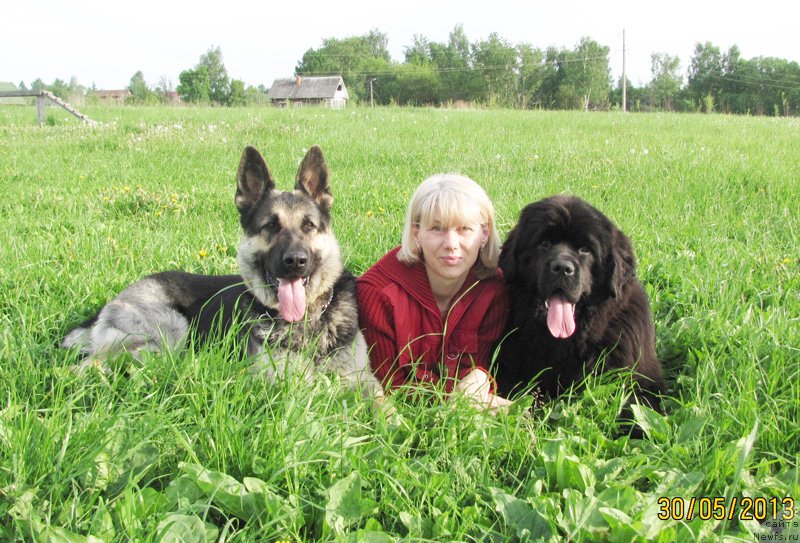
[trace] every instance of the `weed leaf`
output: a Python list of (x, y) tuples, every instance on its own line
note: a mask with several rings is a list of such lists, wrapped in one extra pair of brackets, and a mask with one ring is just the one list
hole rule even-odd
[(666, 441), (670, 435), (670, 427), (665, 417), (652, 409), (643, 405), (637, 404), (632, 404), (631, 409), (633, 413), (635, 422), (647, 435), (652, 441)]
[(211, 541), (216, 541), (219, 531), (215, 526), (205, 523), (198, 517), (191, 515), (186, 515), (174, 513), (170, 513), (158, 524), (156, 543), (205, 543)]
[(90, 529), (90, 532), (100, 539), (105, 543), (110, 543), (113, 541), (115, 534), (115, 530), (112, 517), (106, 506), (102, 497), (100, 497), (97, 508), (93, 517)]
[(295, 528), (302, 524), (302, 516), (293, 505), (271, 491), (263, 481), (253, 478), (245, 478), (243, 483), (224, 473), (208, 470), (199, 465), (184, 463), (180, 467), (185, 473), (189, 475), (206, 496), (224, 512), (244, 520), (257, 522), (262, 525), (270, 523), (287, 523)]
[(490, 491), (494, 500), (496, 509), (501, 515), (505, 523), (514, 530), (520, 540), (545, 538), (546, 540), (555, 536), (555, 530), (544, 515), (533, 507), (530, 503), (508, 494), (497, 488), (491, 488)]
[(328, 528), (339, 534), (343, 534), (345, 529), (357, 522), (366, 514), (371, 514), (376, 508), (377, 504), (371, 500), (363, 499), (361, 479), (359, 472), (354, 472), (330, 487), (328, 491), (329, 498), (326, 508), (325, 521)]

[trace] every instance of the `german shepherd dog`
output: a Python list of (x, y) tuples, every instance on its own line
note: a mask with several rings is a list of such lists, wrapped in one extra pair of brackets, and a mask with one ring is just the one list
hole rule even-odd
[(94, 316), (68, 333), (62, 343), (65, 348), (77, 348), (87, 357), (84, 366), (126, 351), (138, 359), (141, 353), (180, 349), (193, 330), (201, 340), (219, 331), (226, 332), (235, 323), (243, 324), (248, 354), (257, 358), (257, 367), (270, 379), (280, 378), (285, 372), (299, 370), (310, 377), (318, 370), (337, 372), (352, 385), (360, 384), (365, 395), (376, 393), (381, 388), (369, 369), (366, 344), (359, 330), (354, 277), (344, 269), (339, 245), (331, 228), (332, 197), (327, 164), (319, 147), (311, 147), (299, 167), (294, 191), (277, 190), (264, 158), (254, 147), (247, 146), (244, 151), (238, 168), (235, 204), (239, 211), (242, 234), (238, 252), (239, 275), (211, 276), (175, 271), (160, 272), (144, 278), (130, 286), (109, 302)]

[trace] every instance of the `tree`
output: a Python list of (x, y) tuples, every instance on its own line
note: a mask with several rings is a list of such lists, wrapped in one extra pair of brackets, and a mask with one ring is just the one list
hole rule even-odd
[(227, 103), (229, 99), (230, 87), (230, 83), (225, 66), (224, 67), (222, 52), (220, 47), (211, 47), (205, 54), (201, 56), (198, 68), (205, 67), (208, 75), (209, 93), (209, 98), (214, 102), (221, 104)]
[(505, 107), (513, 107), (517, 101), (517, 49), (501, 38), (496, 33), (492, 33), (487, 40), (478, 42), (472, 46), (472, 55), (475, 77), (481, 77), (483, 81), (482, 97), (485, 101)]
[(230, 83), (223, 63), (221, 49), (217, 47), (212, 47), (201, 57), (199, 63), (194, 69), (181, 72), (179, 78), (178, 93), (184, 101), (195, 103), (212, 101), (218, 104), (225, 104), (229, 101)]
[(561, 94), (565, 97), (575, 96), (579, 98), (582, 109), (588, 111), (591, 106), (602, 108), (608, 108), (610, 87), (609, 48), (601, 45), (587, 37), (583, 37), (577, 45), (576, 49), (567, 56), (565, 79), (562, 83)]
[(155, 89), (155, 93), (159, 101), (166, 104), (170, 103), (173, 99), (172, 94), (174, 91), (173, 85), (171, 80), (169, 80), (166, 76), (162, 75), (159, 79), (159, 81)]
[(470, 45), (462, 24), (457, 24), (449, 35), (449, 41), (440, 54), (440, 60), (436, 61), (441, 73), (443, 89), (445, 96), (452, 100), (477, 101), (482, 97), (482, 83), (473, 71), (472, 59), (470, 53)]
[(297, 75), (341, 75), (350, 92), (351, 96), (357, 100), (366, 98), (369, 79), (391, 72), (391, 64), (386, 35), (374, 30), (365, 35), (340, 39), (332, 38), (324, 39), (321, 49), (308, 49), (296, 66), (295, 71)]
[(139, 104), (144, 104), (150, 101), (154, 98), (154, 93), (148, 86), (144, 78), (142, 71), (137, 71), (132, 77), (129, 84), (128, 89), (132, 94), (132, 102)]
[(545, 74), (544, 54), (541, 50), (533, 48), (530, 44), (521, 44), (517, 46), (518, 70), (519, 83), (518, 88), (518, 105), (523, 108), (542, 107), (542, 100), (540, 91), (544, 82)]
[(683, 78), (678, 72), (680, 65), (680, 58), (663, 53), (653, 53), (651, 56), (651, 69), (652, 79), (649, 85), (651, 99), (653, 106), (670, 111), (674, 110), (674, 101), (681, 89)]
[(413, 42), (412, 46), (404, 48), (405, 64), (424, 65), (431, 65), (433, 62), (431, 55), (431, 49), (429, 41), (423, 36), (414, 34), (413, 38)]
[(230, 83), (230, 90), (227, 102), (227, 105), (232, 106), (242, 106), (246, 105), (246, 99), (245, 86), (243, 81), (234, 79)]
[(709, 41), (703, 44), (697, 42), (688, 72), (688, 91), (697, 104), (706, 104), (706, 110), (708, 104), (719, 103), (719, 96), (723, 73), (722, 66), (722, 56), (718, 47), (713, 46)]
[[(644, 111), (649, 107), (652, 107), (652, 102), (650, 99), (649, 91), (644, 87), (637, 87), (627, 78), (626, 94), (627, 104), (627, 111), (635, 112)], [(612, 90), (609, 96), (609, 100), (612, 107), (622, 109), (623, 89), (623, 79), (621, 75), (617, 81), (617, 85)]]
[(189, 103), (208, 102), (210, 99), (210, 84), (208, 75), (208, 71), (206, 67), (199, 67), (199, 68), (184, 71), (179, 74), (179, 83), (177, 88), (177, 92), (184, 101)]
[(568, 51), (556, 49), (555, 47), (549, 47), (544, 54), (542, 69), (542, 80), (539, 90), (540, 102), (546, 109), (555, 108), (561, 108), (566, 109), (570, 107), (568, 104), (563, 104), (559, 103), (559, 92), (566, 75), (566, 68)]
[(419, 106), (424, 105), (438, 105), (441, 101), (441, 82), (438, 73), (432, 64), (420, 64), (406, 63), (398, 66), (389, 74), (381, 76), (379, 81), (381, 103), (389, 101), (394, 104)]

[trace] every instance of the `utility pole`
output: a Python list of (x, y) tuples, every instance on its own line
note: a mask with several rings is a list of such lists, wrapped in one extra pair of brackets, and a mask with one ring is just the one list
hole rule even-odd
[(627, 112), (627, 87), (626, 64), (626, 52), (625, 33), (625, 29), (623, 29), (622, 34), (623, 45), (622, 50), (622, 86), (623, 84), (622, 93), (622, 107), (623, 113)]
[(374, 108), (373, 93), (373, 83), (378, 78), (371, 78), (370, 80), (369, 78), (370, 94), (370, 106)]

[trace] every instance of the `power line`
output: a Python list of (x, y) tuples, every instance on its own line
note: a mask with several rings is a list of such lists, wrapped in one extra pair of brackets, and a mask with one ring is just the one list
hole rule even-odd
[[(518, 64), (511, 64), (480, 66), (448, 67), (441, 67), (430, 64), (426, 65), (420, 65), (403, 63), (394, 65), (396, 69), (391, 69), (360, 71), (349, 71), (345, 70), (350, 76), (369, 75), (393, 75), (399, 73), (398, 69), (402, 66), (412, 66), (419, 69), (411, 71), (422, 74), (432, 72), (439, 73), (470, 72), (481, 72), (507, 70), (514, 70), (527, 66)], [(545, 60), (534, 65), (538, 67), (546, 67), (550, 65), (557, 64), (583, 63), (591, 61), (604, 60), (608, 60), (608, 56), (600, 56), (596, 57), (578, 57), (580, 58)], [(336, 67), (336, 72), (305, 72), (301, 75), (314, 76), (339, 75), (340, 67)]]
[(800, 90), (800, 80), (791, 81), (785, 80), (778, 80), (767, 78), (762, 78), (742, 76), (723, 75), (721, 76), (713, 74), (704, 74), (705, 77), (722, 81), (740, 83), (748, 85), (756, 85), (762, 87), (772, 88), (786, 90)]

